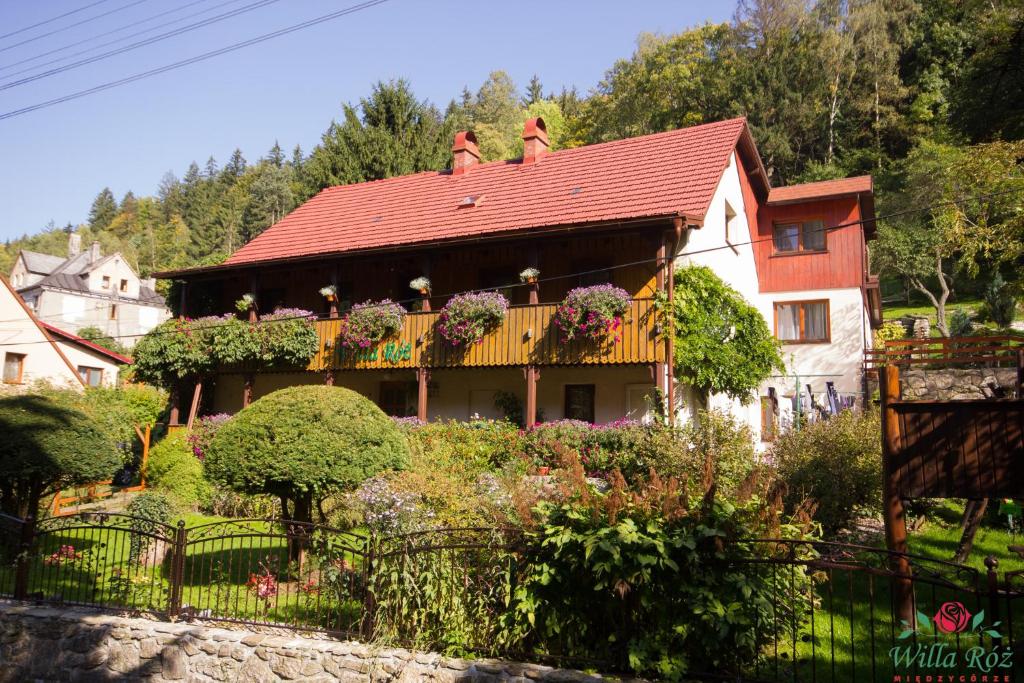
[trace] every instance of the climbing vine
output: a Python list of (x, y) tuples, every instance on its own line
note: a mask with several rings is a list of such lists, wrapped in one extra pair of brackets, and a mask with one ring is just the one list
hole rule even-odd
[(785, 369), (779, 345), (760, 312), (706, 266), (690, 266), (676, 271), (674, 300), (671, 310), (663, 294), (658, 299), (660, 311), (667, 319), (663, 334), (674, 333), (674, 372), (677, 379), (691, 385), (704, 394), (723, 393), (747, 403), (753, 398), (753, 392), (774, 373)]

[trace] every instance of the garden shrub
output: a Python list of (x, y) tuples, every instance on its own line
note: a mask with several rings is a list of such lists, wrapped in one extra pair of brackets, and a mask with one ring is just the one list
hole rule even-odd
[(305, 522), (312, 521), (313, 508), (331, 493), (354, 489), (367, 479), (384, 471), (406, 467), (409, 459), (408, 443), (397, 425), (373, 403), (356, 392), (339, 387), (309, 385), (285, 388), (263, 397), (243, 409), (219, 429), (209, 446), (204, 463), (207, 475), (211, 481), (243, 494), (268, 494), (280, 499), (284, 518)]
[(203, 464), (195, 455), (185, 436), (179, 432), (169, 435), (153, 446), (150, 452), (145, 473), (147, 485), (167, 493), (183, 506), (194, 510), (207, 502), (212, 492), (211, 486), (204, 477)]
[(772, 447), (771, 454), (780, 477), (788, 485), (787, 506), (797, 506), (803, 498), (812, 499), (817, 505), (816, 520), (821, 523), (826, 532), (833, 532), (846, 527), (860, 511), (876, 511), (881, 503), (882, 468), (880, 415), (876, 409), (862, 414), (849, 409), (829, 419), (808, 424), (798, 430), (792, 429), (782, 434)]
[(677, 681), (693, 670), (727, 675), (756, 660), (764, 644), (789, 632), (791, 621), (778, 615), (794, 616), (799, 623), (807, 612), (804, 602), (810, 579), (800, 569), (787, 576), (785, 591), (772, 590), (778, 567), (749, 561), (763, 558), (771, 549), (736, 541), (767, 536), (801, 539), (808, 527), (804, 518), (799, 525), (781, 523), (781, 502), (763, 503), (770, 498), (765, 483), (750, 487), (764, 495), (728, 502), (709, 493), (692, 506), (684, 490), (673, 478), (666, 482), (656, 477), (631, 489), (620, 476), (612, 476), (613, 488), (606, 494), (596, 494), (587, 487), (578, 464), (564, 480), (567, 496), (564, 500), (543, 502), (535, 509), (536, 521), (525, 540), (527, 562), (516, 579), (501, 639), (505, 648), (526, 647), (569, 659), (600, 659), (641, 675)]
[(890, 320), (883, 323), (881, 327), (877, 329), (873, 332), (873, 347), (879, 349), (884, 348), (885, 342), (889, 341), (902, 339), (907, 336), (907, 330), (902, 322)]
[(0, 510), (7, 514), (22, 517), (36, 514), (42, 497), (68, 486), (108, 480), (123, 462), (112, 439), (87, 414), (45, 396), (24, 394), (0, 398)]
[(201, 460), (205, 459), (205, 454), (215, 434), (225, 422), (231, 418), (231, 414), (219, 413), (202, 417), (195, 421), (192, 430), (187, 436), (187, 440), (195, 456)]
[(163, 525), (170, 525), (174, 515), (174, 506), (168, 496), (158, 491), (145, 491), (132, 499), (126, 508), (126, 514), (133, 516), (128, 525), (132, 531), (130, 538), (129, 561), (134, 563), (140, 561), (153, 540), (148, 534), (164, 535), (167, 531)]

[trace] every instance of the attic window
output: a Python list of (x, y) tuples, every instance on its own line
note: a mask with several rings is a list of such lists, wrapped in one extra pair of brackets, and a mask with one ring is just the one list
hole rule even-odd
[(103, 276), (102, 279), (102, 288), (107, 289), (109, 289), (111, 284), (111, 280), (110, 276)]
[(483, 195), (468, 195), (461, 200), (458, 204), (458, 208), (471, 207), (477, 206), (481, 203), (483, 199)]

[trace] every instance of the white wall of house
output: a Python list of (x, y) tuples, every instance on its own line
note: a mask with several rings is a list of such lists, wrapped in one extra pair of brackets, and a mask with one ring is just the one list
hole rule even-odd
[(24, 262), (24, 259), (20, 253), (11, 271), (10, 280), (11, 284), (17, 289), (29, 286), (38, 282), (44, 277), (43, 274), (33, 273), (28, 270)]
[(25, 310), (14, 292), (5, 282), (0, 282), (0, 369), (8, 363), (20, 365), (20, 376), (4, 383), (7, 390), (16, 390), (44, 380), (58, 386), (66, 386), (80, 389), (82, 385), (75, 371), (61, 354), (56, 344), (51, 342)]
[[(640, 366), (623, 366), (601, 367), (543, 367), (537, 387), (538, 408), (546, 422), (565, 418), (565, 385), (580, 384), (594, 384), (594, 418), (597, 423), (609, 422), (627, 416), (642, 420), (648, 413), (648, 403), (644, 398), (652, 394), (654, 385), (649, 368)], [(429, 388), (428, 415), (431, 420), (444, 419), (468, 420), (475, 415), (485, 419), (498, 419), (502, 414), (495, 406), (496, 393), (500, 391), (511, 392), (525, 407), (526, 395), (525, 379), (520, 368), (473, 368), (436, 370), (432, 372)], [(380, 400), (381, 382), (406, 382), (412, 385), (416, 378), (413, 370), (390, 371), (362, 371), (340, 372), (335, 375), (335, 385), (352, 389), (376, 402)], [(278, 389), (301, 384), (323, 384), (324, 376), (319, 373), (270, 373), (255, 375), (254, 396), (258, 398)], [(241, 408), (243, 381), (242, 375), (225, 375), (218, 378), (211, 411), (233, 413)], [(415, 392), (410, 406), (415, 410)]]
[(38, 296), (33, 307), (37, 315), (44, 321), (75, 333), (83, 327), (98, 327), (107, 335), (130, 347), (134, 345), (140, 337), (170, 317), (170, 312), (163, 307), (143, 304), (120, 298), (114, 294), (90, 294), (44, 289)]
[(98, 369), (102, 372), (101, 386), (112, 387), (117, 386), (118, 372), (121, 365), (106, 356), (96, 352), (84, 346), (63, 340), (59, 336), (53, 335), (56, 343), (74, 367), (80, 372), (82, 368), (89, 368)]

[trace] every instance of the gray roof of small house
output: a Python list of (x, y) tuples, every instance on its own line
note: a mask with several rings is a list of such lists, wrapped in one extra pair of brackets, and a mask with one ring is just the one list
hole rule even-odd
[(21, 255), (26, 268), (29, 272), (47, 275), (51, 273), (64, 264), (67, 259), (59, 256), (24, 250), (22, 250)]

